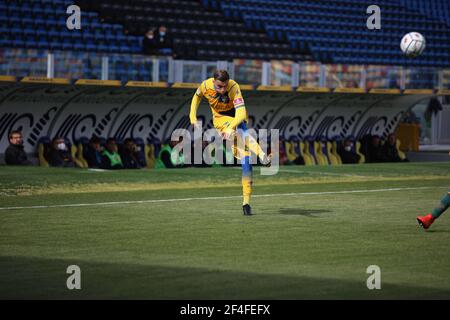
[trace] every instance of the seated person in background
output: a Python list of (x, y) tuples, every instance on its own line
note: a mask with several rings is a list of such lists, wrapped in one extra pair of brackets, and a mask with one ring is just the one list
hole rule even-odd
[(53, 167), (74, 167), (74, 163), (70, 152), (67, 147), (65, 143), (64, 138), (60, 137), (54, 137), (51, 144), (50, 149), (47, 156), (49, 165)]
[(162, 26), (159, 27), (156, 37), (156, 48), (158, 49), (158, 53), (164, 55), (171, 55), (173, 52), (172, 46), (173, 48), (172, 38), (168, 31), (166, 27), (162, 25)]
[(371, 141), (371, 143), (369, 147), (369, 162), (375, 163), (380, 162), (385, 162), (386, 160), (383, 147), (382, 146), (380, 137), (376, 136), (372, 136)]
[(406, 159), (401, 159), (398, 153), (397, 147), (396, 144), (397, 139), (395, 134), (391, 133), (388, 137), (386, 142), (383, 147), (385, 158), (386, 156), (386, 161), (391, 162), (400, 162), (405, 161), (405, 162), (409, 161)]
[(101, 165), (103, 148), (100, 143), (100, 139), (98, 137), (94, 136), (90, 139), (89, 143), (83, 151), (83, 156), (84, 158), (88, 163), (89, 168), (99, 168)]
[(162, 147), (159, 154), (156, 164), (156, 168), (177, 168), (184, 167), (185, 161), (183, 154), (176, 154), (176, 152), (172, 153), (173, 148), (179, 143), (182, 143), (183, 140), (181, 136), (179, 142), (173, 141), (168, 140)]
[(345, 139), (338, 149), (338, 153), (341, 158), (343, 164), (354, 164), (359, 162), (360, 158), (360, 157), (354, 150), (354, 146), (352, 141), (348, 139)]
[(149, 29), (146, 33), (143, 40), (142, 44), (143, 48), (143, 53), (147, 55), (152, 55), (156, 54), (156, 43), (155, 30), (153, 29)]
[[(285, 145), (285, 139), (284, 139), (280, 137), (279, 144), (279, 164), (282, 165), (289, 165), (291, 164), (288, 159), (286, 152)], [(270, 149), (271, 146), (269, 144), (268, 148)], [(269, 154), (270, 154), (269, 150), (268, 153)]]
[(371, 140), (372, 136), (370, 134), (366, 134), (359, 140), (361, 144), (360, 152), (364, 155), (366, 161), (364, 162), (370, 162), (370, 154), (369, 149), (370, 151)]
[(122, 160), (118, 152), (118, 147), (114, 138), (109, 138), (106, 142), (105, 149), (102, 153), (102, 159), (101, 166), (99, 166), (103, 169), (123, 169), (123, 165)]
[(137, 169), (141, 168), (141, 166), (138, 159), (137, 152), (136, 144), (134, 143), (133, 139), (129, 138), (126, 138), (124, 142), (122, 153), (120, 155), (122, 160), (123, 166), (126, 169)]
[(32, 163), (28, 159), (26, 154), (24, 150), (22, 133), (17, 130), (10, 132), (8, 136), (9, 140), (9, 145), (5, 151), (5, 160), (6, 164), (11, 165), (31, 165)]

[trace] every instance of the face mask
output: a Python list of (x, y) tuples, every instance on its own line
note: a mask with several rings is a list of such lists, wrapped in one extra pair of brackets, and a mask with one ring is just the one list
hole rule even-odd
[(65, 143), (61, 143), (57, 145), (58, 150), (65, 150), (66, 148), (66, 147)]
[(166, 33), (164, 32), (160, 32), (161, 37), (162, 36), (165, 36)]
[(147, 38), (149, 39), (153, 39), (153, 35), (148, 35)]
[(346, 146), (345, 149), (347, 152), (351, 151), (351, 146)]

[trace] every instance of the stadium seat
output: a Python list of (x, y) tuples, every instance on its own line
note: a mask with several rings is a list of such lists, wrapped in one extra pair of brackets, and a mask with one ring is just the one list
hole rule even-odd
[(153, 144), (145, 144), (145, 152), (146, 168), (151, 169), (155, 168), (156, 159), (155, 152), (155, 145)]
[(46, 136), (42, 137), (38, 140), (38, 155), (39, 165), (42, 167), (49, 167), (49, 164), (47, 158), (47, 154), (49, 150), (51, 142), (50, 138)]
[(317, 164), (320, 165), (327, 165), (329, 164), (328, 159), (324, 153), (323, 152), (323, 145), (321, 141), (314, 141), (312, 142), (314, 146), (315, 156), (317, 160)]
[(333, 142), (331, 141), (327, 141), (323, 142), (326, 146), (326, 150), (330, 165), (338, 165), (342, 164), (342, 162), (339, 156), (335, 152), (334, 154), (333, 146)]
[(320, 164), (320, 163), (316, 155), (315, 141), (313, 137), (309, 136), (307, 136), (304, 141), (305, 145), (305, 149), (304, 153), (308, 155), (312, 160), (314, 163), (315, 164)]
[[(367, 29), (360, 29), (360, 12), (366, 10), (362, 2), (355, 3), (346, 1), (337, 3), (333, 2), (320, 3), (310, 0), (298, 2), (277, 2), (250, 0), (218, 0), (219, 7), (230, 17), (240, 17), (249, 28), (265, 29), (270, 39), (287, 39), (290, 43), (292, 48), (304, 50), (309, 48), (313, 57), (323, 62), (331, 61), (345, 63), (359, 63), (359, 56), (364, 54), (365, 64), (400, 64), (403, 59), (398, 53), (398, 41), (405, 32), (405, 26), (427, 35), (430, 42), (441, 43), (448, 43), (450, 19), (447, 0), (433, 0), (429, 1), (411, 0), (399, 0), (394, 3), (387, 1), (383, 1), (379, 4), (383, 6), (383, 32), (374, 33)], [(415, 59), (410, 64), (418, 66), (448, 66), (450, 58), (450, 51), (434, 48), (430, 46), (423, 55)], [(446, 56), (446, 62), (427, 58), (441, 52)], [(349, 44), (347, 48), (336, 49), (336, 38), (340, 44)], [(369, 44), (381, 49), (367, 49)], [(342, 56), (345, 51), (348, 55)], [(205, 2), (210, 6), (209, 0)]]
[(331, 152), (335, 157), (338, 162), (338, 164), (342, 164), (342, 160), (337, 150), (338, 150), (338, 140), (334, 139), (328, 142), (331, 143)]
[(82, 168), (86, 168), (88, 167), (87, 162), (83, 159), (82, 152), (83, 149), (74, 144), (70, 146), (71, 153), (73, 161), (76, 167)]
[(356, 141), (355, 144), (355, 150), (356, 154), (360, 156), (359, 163), (362, 164), (360, 163), (364, 163), (366, 162), (366, 158), (364, 154), (361, 151), (361, 143), (360, 141)]
[(302, 155), (305, 162), (305, 165), (309, 166), (311, 165), (315, 165), (316, 163), (314, 158), (309, 152), (308, 147), (308, 143), (303, 141), (299, 141), (299, 148), (301, 151), (301, 155)]
[(396, 147), (398, 154), (400, 158), (400, 159), (405, 160), (406, 158), (406, 154), (400, 149), (401, 143), (401, 142), (398, 138), (396, 141)]
[(294, 142), (292, 141), (285, 141), (285, 148), (287, 159), (288, 161), (292, 163), (293, 162), (297, 159), (298, 156), (295, 151)]
[[(183, 34), (173, 31), (175, 42), (179, 40), (192, 41), (194, 47), (189, 50), (182, 50), (180, 46), (174, 48), (178, 57), (201, 59), (197, 54), (198, 49), (204, 47), (209, 40), (216, 47), (220, 45), (223, 50), (218, 51), (223, 59), (232, 58), (228, 53), (235, 47), (233, 41), (225, 44), (215, 39), (224, 39), (224, 35), (210, 37), (204, 36), (200, 39), (196, 39), (206, 28), (210, 29), (208, 35), (219, 32), (211, 28), (213, 23), (227, 29), (226, 36), (231, 40), (238, 41), (243, 38), (247, 40), (242, 45), (253, 49), (250, 56), (267, 59), (271, 56), (257, 45), (251, 46), (250, 44), (268, 43), (271, 50), (284, 59), (292, 57), (292, 48), (286, 43), (281, 47), (271, 42), (269, 38), (264, 32), (247, 29), (244, 23), (239, 21), (226, 21), (225, 17), (227, 13), (222, 12), (218, 2), (213, 6), (214, 10), (205, 10), (200, 2), (180, 3), (175, 8), (165, 0), (152, 0), (151, 8), (144, 4), (139, 0), (111, 3), (106, 0), (100, 0), (93, 3), (82, 0), (74, 2), (84, 9), (83, 14), (83, 32), (66, 30), (64, 18), (66, 14), (64, 9), (70, 2), (63, 3), (58, 0), (49, 0), (45, 2), (28, 0), (17, 2), (8, 1), (1, 3), (2, 7), (9, 14), (1, 17), (0, 21), (15, 27), (8, 29), (8, 36), (13, 34), (13, 40), (11, 44), (3, 39), (2, 43), (14, 47), (70, 50), (118, 53), (141, 53), (141, 38), (149, 25), (166, 25), (171, 30), (184, 30)], [(34, 35), (33, 30), (44, 33), (49, 37), (44, 41), (44, 35)], [(17, 38), (26, 33), (27, 39)], [(241, 16), (240, 12), (236, 11), (235, 17)], [(206, 54), (203, 58), (212, 58)], [(58, 33), (58, 29), (65, 30)], [(99, 41), (106, 41), (102, 45)]]
[(89, 166), (87, 161), (84, 157), (84, 150), (87, 146), (89, 142), (89, 139), (86, 137), (80, 137), (76, 143), (77, 148), (77, 152), (76, 156), (80, 163), (81, 162), (83, 166), (83, 168), (88, 168)]

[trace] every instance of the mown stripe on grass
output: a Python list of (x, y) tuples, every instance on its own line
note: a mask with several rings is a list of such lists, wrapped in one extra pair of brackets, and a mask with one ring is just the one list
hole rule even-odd
[[(26, 209), (37, 209), (60, 208), (76, 207), (99, 206), (108, 206), (130, 204), (159, 203), (204, 200), (223, 200), (241, 198), (240, 194), (235, 196), (226, 196), (204, 197), (181, 198), (165, 199), (140, 200), (128, 201), (99, 202), (95, 203), (76, 203), (72, 204), (50, 205), (26, 206), (4, 207), (0, 207), (2, 211)], [(322, 192), (313, 192), (291, 193), (278, 193), (253, 195), (253, 198), (271, 197), (298, 196), (320, 195), (337, 194), (369, 193), (378, 192), (400, 191), (411, 190), (418, 190), (440, 188), (445, 188), (443, 187), (432, 187), (407, 187), (389, 188), (377, 189), (355, 190), (330, 191)]]

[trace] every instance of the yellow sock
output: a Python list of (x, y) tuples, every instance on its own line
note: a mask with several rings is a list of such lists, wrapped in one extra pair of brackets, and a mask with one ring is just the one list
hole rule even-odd
[(243, 196), (243, 205), (249, 204), (250, 202), (251, 195), (252, 191), (252, 178), (250, 177), (242, 177)]

